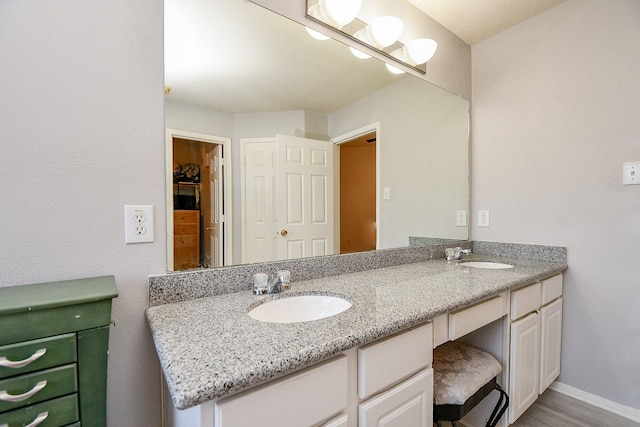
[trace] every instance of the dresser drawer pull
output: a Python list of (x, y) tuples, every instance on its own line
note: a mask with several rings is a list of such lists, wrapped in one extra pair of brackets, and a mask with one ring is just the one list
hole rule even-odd
[(11, 395), (5, 390), (0, 391), (0, 400), (10, 402), (20, 402), (28, 399), (46, 387), (48, 381), (44, 380), (38, 382), (31, 390), (25, 393), (18, 395)]
[[(24, 426), (25, 427), (35, 427), (42, 423), (48, 416), (48, 412), (43, 412), (38, 415), (34, 421), (29, 424)], [(5, 424), (0, 425), (0, 427), (9, 427), (9, 425), (5, 423)]]
[(12, 361), (4, 357), (0, 357), (0, 366), (10, 368), (21, 368), (27, 366), (41, 357), (47, 352), (46, 348), (42, 348), (44, 349), (39, 349), (31, 356), (25, 359), (18, 361)]

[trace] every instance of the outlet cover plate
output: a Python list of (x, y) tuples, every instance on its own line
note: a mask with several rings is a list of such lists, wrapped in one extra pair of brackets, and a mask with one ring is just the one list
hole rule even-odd
[(125, 205), (125, 244), (140, 243), (149, 243), (154, 242), (154, 224), (153, 205)]
[(489, 211), (487, 210), (479, 210), (478, 213), (478, 226), (481, 227), (489, 227), (490, 225), (489, 215)]
[(624, 162), (623, 165), (623, 185), (635, 185), (640, 184), (640, 162)]

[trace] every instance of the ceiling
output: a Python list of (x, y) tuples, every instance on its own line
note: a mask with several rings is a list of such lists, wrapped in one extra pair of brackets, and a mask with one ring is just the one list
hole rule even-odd
[[(171, 88), (170, 100), (228, 112), (255, 112), (309, 110), (328, 114), (403, 77), (391, 74), (376, 61), (355, 60), (349, 51), (339, 43), (318, 42), (307, 35), (302, 26), (247, 1), (233, 0), (165, 0), (165, 84)], [(565, 0), (408, 0), (469, 44), (473, 44), (560, 3)]]
[(407, 0), (423, 11), (450, 31), (455, 34), (467, 44), (472, 45), (561, 3), (566, 0)]

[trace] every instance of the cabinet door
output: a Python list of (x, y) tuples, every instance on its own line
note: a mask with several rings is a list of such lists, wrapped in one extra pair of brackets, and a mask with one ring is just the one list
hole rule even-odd
[(512, 424), (538, 397), (539, 384), (540, 332), (540, 314), (536, 312), (511, 324), (510, 372), (509, 387), (510, 402), (509, 409), (509, 420)]
[(359, 405), (359, 427), (421, 427), (432, 426), (433, 404), (433, 369), (427, 369), (393, 388)]
[(561, 353), (562, 313), (562, 299), (558, 299), (552, 303), (541, 308), (541, 349), (539, 394), (543, 393), (546, 389), (560, 374)]

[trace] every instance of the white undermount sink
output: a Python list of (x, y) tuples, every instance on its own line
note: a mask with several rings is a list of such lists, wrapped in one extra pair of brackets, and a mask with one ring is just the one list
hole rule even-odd
[(466, 267), (486, 269), (504, 269), (513, 268), (513, 265), (495, 262), (475, 261), (465, 262), (459, 264)]
[(351, 307), (352, 303), (343, 298), (329, 295), (314, 294), (312, 295), (305, 295), (287, 296), (261, 304), (249, 311), (248, 315), (254, 319), (265, 322), (278, 323), (293, 323), (317, 320), (333, 316), (341, 313)]

